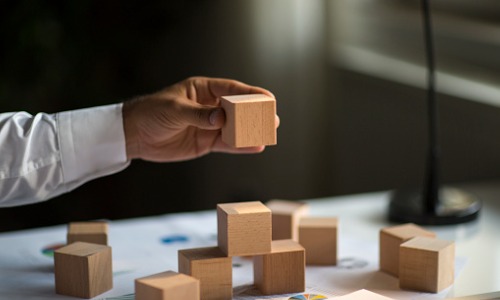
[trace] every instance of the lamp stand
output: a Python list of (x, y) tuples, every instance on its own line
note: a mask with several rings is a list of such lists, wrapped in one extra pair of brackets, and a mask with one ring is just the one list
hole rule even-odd
[(423, 199), (423, 192), (420, 190), (398, 190), (394, 192), (391, 197), (391, 201), (389, 207), (389, 220), (393, 222), (412, 223), (423, 225), (446, 225), (463, 223), (471, 221), (478, 217), (481, 206), (481, 202), (474, 196), (459, 189), (450, 187), (443, 187), (439, 189), (439, 197), (434, 212), (426, 212), (425, 199)]
[(436, 98), (434, 49), (433, 44), (431, 18), (429, 0), (422, 0), (422, 9), (425, 49), (427, 62), (427, 82), (428, 124), (429, 148), (427, 160), (426, 178), (422, 190), (394, 191), (389, 208), (389, 220), (397, 222), (410, 222), (425, 225), (442, 225), (463, 223), (477, 219), (481, 206), (480, 201), (471, 195), (458, 189), (440, 186), (440, 151), (438, 135), (439, 131), (438, 110), (438, 102)]

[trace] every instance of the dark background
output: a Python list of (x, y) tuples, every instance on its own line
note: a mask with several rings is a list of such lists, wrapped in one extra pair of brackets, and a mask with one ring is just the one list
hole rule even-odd
[[(117, 219), (184, 211), (213, 209), (217, 203), (249, 200), (288, 199), (306, 199), (419, 185), (423, 179), (426, 142), (425, 125), (425, 93), (422, 89), (355, 72), (339, 65), (331, 57), (329, 43), (336, 38), (331, 29), (336, 18), (328, 1), (318, 1), (313, 4), (302, 1), (191, 1), (153, 1), (143, 4), (120, 1), (7, 1), (0, 2), (0, 111), (54, 112), (119, 102), (134, 96), (152, 92), (193, 75), (233, 78), (270, 89), (277, 97), (281, 126), (278, 132), (278, 145), (267, 149), (264, 154), (249, 156), (212, 154), (200, 159), (181, 163), (158, 164), (135, 161), (123, 172), (92, 181), (69, 193), (40, 204), (0, 209), (0, 231), (12, 230), (100, 218)], [(486, 179), (500, 176), (500, 109), (491, 106), (446, 95), (439, 95), (442, 102), (443, 178), (446, 183)], [(413, 37), (406, 37), (417, 44), (414, 53), (421, 53), (420, 32)]]

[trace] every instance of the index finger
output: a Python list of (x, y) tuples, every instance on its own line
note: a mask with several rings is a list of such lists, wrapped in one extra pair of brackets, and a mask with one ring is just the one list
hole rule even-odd
[(266, 89), (256, 86), (252, 86), (236, 80), (220, 78), (210, 78), (202, 77), (195, 80), (194, 84), (199, 96), (199, 101), (207, 100), (210, 102), (216, 101), (217, 103), (219, 97), (229, 95), (248, 94), (264, 94), (273, 98), (275, 98), (273, 94)]

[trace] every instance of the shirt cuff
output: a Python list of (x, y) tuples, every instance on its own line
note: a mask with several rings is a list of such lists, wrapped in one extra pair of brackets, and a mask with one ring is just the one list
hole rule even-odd
[(122, 116), (122, 103), (83, 109), (57, 113), (57, 123), (59, 135), (59, 141), (64, 182), (68, 185), (68, 190), (80, 185), (89, 180), (121, 171), (129, 165), (126, 155), (125, 139)]

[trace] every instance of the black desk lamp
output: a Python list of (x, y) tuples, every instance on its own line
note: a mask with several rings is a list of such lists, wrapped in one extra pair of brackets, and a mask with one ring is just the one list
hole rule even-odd
[(481, 204), (479, 200), (467, 193), (458, 189), (446, 187), (440, 187), (440, 150), (438, 138), (438, 106), (435, 89), (435, 67), (431, 20), (429, 4), (429, 0), (422, 0), (421, 5), (423, 20), (424, 38), (428, 73), (427, 74), (428, 94), (427, 92), (428, 112), (428, 127), (429, 143), (426, 174), (423, 190), (399, 190), (394, 192), (392, 196), (389, 208), (389, 220), (396, 222), (410, 222), (423, 225), (442, 225), (463, 223), (476, 219), (481, 208)]

